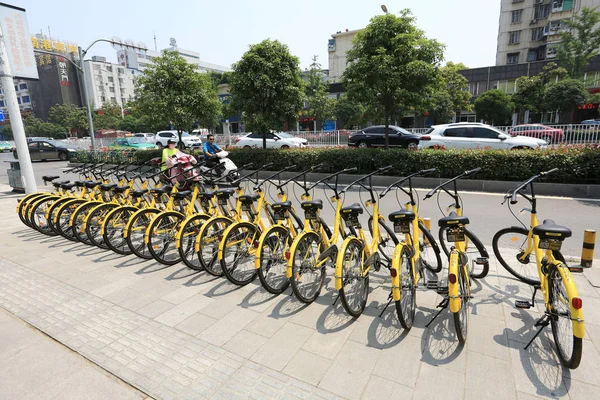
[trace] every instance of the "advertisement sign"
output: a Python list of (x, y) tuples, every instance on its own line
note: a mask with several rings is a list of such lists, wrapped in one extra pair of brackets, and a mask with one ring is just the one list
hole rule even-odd
[(78, 54), (78, 48), (76, 44), (65, 43), (58, 41), (52, 41), (48, 39), (44, 39), (33, 36), (31, 39), (32, 48), (35, 49), (55, 52), (67, 54)]
[(332, 120), (325, 120), (323, 124), (323, 131), (334, 131), (336, 128), (336, 121)]
[(17, 78), (32, 79), (39, 80), (36, 62), (34, 57), (32, 44), (30, 37), (25, 11), (24, 9), (1, 3), (0, 4), (0, 26), (6, 47), (8, 59), (13, 77)]

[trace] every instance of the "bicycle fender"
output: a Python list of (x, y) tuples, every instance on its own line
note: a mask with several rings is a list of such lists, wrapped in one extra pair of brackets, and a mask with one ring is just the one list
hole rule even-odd
[(281, 226), (279, 225), (274, 225), (263, 231), (260, 237), (259, 238), (258, 245), (256, 253), (255, 262), (255, 269), (260, 269), (261, 260), (261, 256), (260, 258), (262, 247), (264, 246), (264, 242), (267, 236), (270, 232), (275, 226)]
[(131, 225), (137, 215), (145, 211), (150, 210), (155, 212), (156, 213), (160, 212), (161, 210), (157, 208), (142, 208), (144, 209), (140, 209), (133, 214), (128, 221), (125, 227), (123, 234), (124, 238), (128, 237), (129, 232), (131, 228)]
[(200, 239), (204, 233), (205, 229), (207, 229), (208, 224), (213, 220), (219, 218), (225, 218), (229, 220), (230, 224), (234, 224), (234, 220), (228, 217), (221, 216), (217, 216), (209, 219), (205, 221), (205, 222), (200, 229), (195, 242), (195, 246), (194, 248), (196, 253), (200, 253)]
[(184, 214), (177, 211), (172, 210), (170, 211), (162, 211), (154, 215), (150, 223), (146, 229), (144, 236), (144, 243), (147, 245), (149, 242), (149, 237), (151, 232), (150, 228), (154, 220), (164, 214), (170, 213), (174, 213), (179, 214), (183, 219), (184, 215)]
[(458, 252), (454, 251), (450, 253), (449, 263), (448, 274), (454, 274), (457, 278), (456, 282), (453, 285), (448, 278), (448, 291), (450, 310), (451, 312), (455, 313), (459, 311), (461, 306), (461, 300), (459, 297), (459, 288), (458, 277), (459, 271)]
[[(110, 219), (110, 218), (113, 214), (126, 208), (128, 208), (128, 206), (119, 206), (121, 207), (116, 207), (110, 210), (106, 215), (104, 220), (101, 225), (100, 230), (101, 235), (104, 235), (105, 233), (106, 221)], [(134, 207), (132, 206), (131, 206), (129, 207)], [(135, 208), (133, 209), (138, 209), (136, 208)]]
[(335, 273), (335, 287), (337, 291), (341, 290), (343, 285), (342, 284), (342, 271), (344, 259), (344, 255), (349, 243), (353, 239), (359, 239), (354, 236), (348, 236), (343, 242), (338, 253), (336, 258)]
[(175, 236), (176, 244), (176, 248), (180, 248), (181, 246), (182, 231), (183, 227), (187, 224), (188, 221), (200, 215), (203, 215), (208, 217), (203, 221), (206, 222), (209, 220), (210, 216), (207, 215), (209, 214), (202, 213), (198, 213), (187, 217), (181, 224), (181, 228), (177, 231)]
[(293, 263), (295, 252), (297, 251), (297, 247), (298, 245), (304, 237), (306, 235), (309, 233), (317, 233), (313, 231), (305, 231), (295, 237), (290, 248), (290, 256), (287, 261), (286, 276), (288, 279), (292, 278), (293, 272)]
[(557, 268), (565, 285), (567, 292), (573, 325), (573, 334), (575, 337), (583, 339), (584, 335), (584, 318), (583, 314), (582, 309), (576, 309), (573, 307), (572, 298), (579, 297), (577, 288), (571, 273), (569, 269), (563, 264)]
[[(224, 240), (220, 240), (219, 244), (218, 253), (218, 257), (219, 263), (222, 259), (223, 261), (223, 256), (225, 248), (225, 242)], [(228, 227), (226, 229), (223, 233), (223, 234), (222, 238), (225, 238), (233, 228), (238, 226), (238, 225), (242, 223), (238, 222), (232, 224)]]
[[(96, 205), (91, 208), (90, 211), (92, 210), (99, 205), (105, 204), (107, 203), (99, 202), (84, 202), (76, 207), (75, 211), (72, 213), (70, 218), (69, 225), (70, 226), (72, 227), (75, 221), (74, 217), (79, 210), (81, 208), (90, 204), (92, 204), (96, 203)], [(89, 212), (88, 213), (88, 214), (84, 216), (84, 226), (86, 222), (87, 224), (87, 218), (89, 214)]]
[(395, 248), (393, 255), (391, 269), (395, 271), (395, 276), (391, 273), (392, 287), (392, 294), (394, 301), (398, 301), (401, 299), (400, 284), (400, 275), (401, 263), (402, 257), (401, 257), (405, 243), (401, 241)]

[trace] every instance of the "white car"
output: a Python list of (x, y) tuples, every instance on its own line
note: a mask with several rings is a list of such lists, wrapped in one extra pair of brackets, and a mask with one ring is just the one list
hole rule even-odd
[[(266, 133), (266, 144), (267, 148), (279, 148), (283, 149), (290, 148), (303, 148), (308, 146), (308, 142), (306, 139), (298, 138), (286, 133), (280, 132), (276, 133)], [(253, 148), (262, 148), (263, 144), (263, 133), (250, 133), (236, 139), (234, 146), (238, 147)]]
[[(168, 143), (168, 140), (173, 140), (179, 143), (179, 136), (176, 130), (159, 131), (155, 137), (155, 144), (160, 148), (166, 147)], [(182, 140), (184, 144), (185, 148), (192, 148), (201, 147), (202, 143), (199, 137), (191, 135), (188, 132), (184, 131), (182, 133)]]
[(132, 136), (137, 137), (145, 139), (143, 140), (150, 143), (154, 143), (155, 135), (154, 133), (134, 133), (134, 135)]
[(544, 148), (548, 145), (544, 140), (523, 136), (511, 136), (489, 125), (478, 123), (456, 123), (452, 124), (437, 125), (433, 126), (420, 138), (419, 149), (434, 148), (482, 149), (533, 149)]

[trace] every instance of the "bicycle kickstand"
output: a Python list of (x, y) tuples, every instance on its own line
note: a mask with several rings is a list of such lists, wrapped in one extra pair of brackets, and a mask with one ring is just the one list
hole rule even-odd
[(389, 300), (387, 304), (379, 315), (380, 318), (389, 306), (393, 300), (393, 295), (391, 291), (388, 297)]
[(548, 326), (550, 323), (549, 316), (550, 315), (546, 314), (542, 316), (542, 317), (538, 319), (534, 325), (534, 327), (539, 327), (538, 331), (536, 333), (533, 337), (527, 344), (524, 348), (524, 350), (527, 350), (528, 348), (536, 338), (540, 335), (544, 328)]
[(333, 305), (334, 307), (337, 302), (340, 296), (339, 293), (335, 300), (333, 304), (332, 303), (332, 307)]
[(435, 307), (440, 309), (432, 318), (426, 325), (426, 327), (429, 327), (432, 322), (440, 315), (442, 311), (448, 307), (449, 303), (449, 298), (446, 297)]

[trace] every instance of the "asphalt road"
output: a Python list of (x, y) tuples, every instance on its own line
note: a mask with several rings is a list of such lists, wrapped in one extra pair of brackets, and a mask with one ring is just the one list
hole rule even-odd
[[(540, 222), (550, 217), (557, 223), (569, 227), (573, 232), (573, 236), (565, 241), (562, 250), (564, 255), (580, 257), (583, 238), (584, 229), (591, 229), (600, 230), (600, 200), (579, 199), (539, 196), (538, 201), (538, 214)], [(489, 253), (492, 254), (491, 243), (493, 234), (504, 227), (519, 225), (506, 206), (501, 205), (503, 198), (502, 194), (470, 192), (461, 194), (464, 205), (464, 214), (470, 218), (470, 228), (488, 248)], [(47, 175), (62, 175), (62, 170), (66, 167), (67, 162), (55, 161), (33, 162), (34, 171), (39, 190), (44, 186), (40, 176)], [(437, 238), (437, 221), (442, 215), (435, 198), (425, 201), (421, 200), (419, 212), (421, 217), (432, 218), (433, 235)], [(389, 213), (399, 209), (394, 193), (390, 192), (380, 203), (381, 212), (386, 218)], [(329, 222), (333, 221), (334, 212), (326, 200), (331, 196), (330, 192), (325, 193), (321, 190), (317, 189), (314, 194), (315, 199), (320, 198), (324, 200), (325, 206), (322, 214), (325, 220)], [(367, 200), (369, 196), (364, 192), (352, 191), (346, 194), (345, 205)], [(531, 206), (522, 198), (517, 205), (513, 207), (513, 211), (518, 216), (521, 209)], [(6, 170), (10, 168), (9, 164), (5, 163), (5, 168), (0, 168), (0, 183), (8, 184)], [(447, 196), (440, 199), (441, 206), (443, 211), (453, 201)], [(0, 161), (14, 160), (12, 153), (1, 153)], [(519, 216), (528, 227), (530, 214), (526, 212)], [(418, 197), (423, 198), (426, 190), (417, 189)], [(401, 203), (406, 203), (406, 196), (398, 192)], [(289, 191), (290, 200), (294, 200), (294, 194)], [(72, 180), (76, 178), (72, 176), (66, 178)], [(300, 197), (300, 189), (295, 191)], [(275, 190), (270, 191), (275, 198)], [(362, 220), (366, 221), (365, 213)]]

